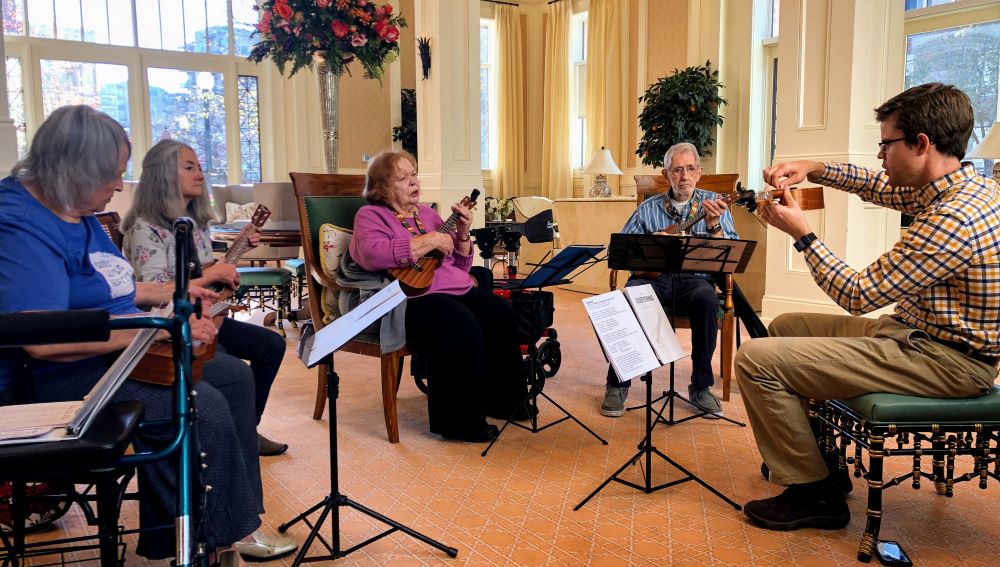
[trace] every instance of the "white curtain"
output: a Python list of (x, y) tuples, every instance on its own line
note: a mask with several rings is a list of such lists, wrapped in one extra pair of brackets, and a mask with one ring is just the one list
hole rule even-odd
[(571, 1), (561, 0), (548, 5), (545, 39), (545, 56), (543, 96), (542, 169), (543, 194), (551, 199), (573, 197), (572, 176), (572, 167), (570, 155), (570, 96), (569, 39), (571, 15)]
[(524, 169), (524, 122), (525, 118), (524, 103), (524, 75), (522, 61), (522, 40), (519, 7), (499, 4), (496, 8), (497, 54), (497, 163), (493, 175), (494, 196), (502, 199), (521, 195), (520, 177)]
[[(628, 80), (627, 37), (622, 28), (627, 16), (625, 3), (618, 0), (590, 0), (588, 19), (586, 65), (586, 144), (585, 165), (594, 153), (603, 146), (608, 149), (619, 168), (623, 167), (630, 149), (625, 147), (627, 143), (625, 126), (627, 111), (627, 84)], [(620, 176), (614, 175), (608, 177), (608, 184), (617, 192)], [(592, 180), (584, 185), (589, 186)]]

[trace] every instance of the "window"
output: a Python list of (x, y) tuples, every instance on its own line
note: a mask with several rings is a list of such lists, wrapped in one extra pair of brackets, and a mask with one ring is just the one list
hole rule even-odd
[(779, 35), (779, 30), (780, 0), (771, 0), (770, 5), (770, 32), (769, 36), (776, 39)]
[(480, 121), (481, 169), (492, 169), (495, 161), (496, 150), (496, 77), (495, 73), (496, 49), (496, 34), (495, 21), (487, 19), (480, 19), (480, 40), (479, 44), (480, 56)]
[(6, 57), (6, 83), (10, 117), (15, 126), (18, 152), (18, 156), (23, 156), (26, 150), (26, 130), (24, 114), (24, 106), (21, 59), (14, 57)]
[[(262, 178), (259, 111), (260, 95), (256, 66), (244, 60), (253, 45), (257, 16), (254, 0), (29, 0), (0, 0), (6, 41), (8, 100), (17, 131), (19, 156), (25, 153), (25, 134), (38, 127), (38, 119), (65, 104), (88, 104), (109, 114), (124, 126), (132, 138), (136, 164), (151, 145), (167, 136), (190, 144), (199, 155), (209, 183), (223, 184), (258, 181)], [(67, 41), (88, 43), (86, 49), (75, 49)], [(38, 80), (29, 72), (36, 64), (40, 71)], [(131, 164), (125, 178), (136, 179)], [(129, 77), (142, 84), (130, 85)]]
[(191, 145), (200, 160), (208, 184), (226, 184), (227, 178), (226, 162), (225, 109), (222, 93), (222, 75), (218, 73), (186, 71), (158, 68), (149, 68), (148, 75), (151, 127), (151, 142), (155, 143), (162, 139), (177, 139)]
[[(1000, 19), (954, 27), (942, 28), (907, 35), (905, 71), (905, 87), (936, 81), (955, 85), (969, 96), (974, 110), (974, 129), (969, 141), (968, 151), (972, 150), (984, 139), (998, 118), (998, 93), (1000, 86), (998, 75), (1000, 64)], [(993, 160), (971, 160), (984, 175), (989, 176), (992, 169)]]
[(932, 7), (951, 3), (956, 0), (905, 0), (905, 11), (914, 10), (928, 7)]
[(571, 90), (570, 138), (571, 142), (571, 163), (574, 169), (584, 168), (586, 141), (585, 137), (586, 129), (586, 54), (588, 13), (582, 12), (571, 16), (570, 42)]

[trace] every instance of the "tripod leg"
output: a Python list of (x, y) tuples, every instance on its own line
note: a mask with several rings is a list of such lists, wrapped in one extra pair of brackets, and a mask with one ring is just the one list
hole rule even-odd
[(611, 475), (600, 485), (578, 504), (574, 507), (573, 511), (577, 511), (582, 507), (605, 487), (613, 481), (617, 479), (618, 475), (631, 466), (642, 457), (644, 451), (640, 450), (631, 458)]
[(538, 392), (542, 396), (558, 409), (588, 432), (589, 433), (600, 441), (603, 445), (607, 445), (609, 443), (598, 435), (568, 411), (543, 392)]
[(457, 549), (443, 544), (400, 523), (395, 521), (348, 498), (344, 497), (342, 505), (348, 506), (357, 510), (389, 526), (444, 552), (451, 558), (455, 558), (458, 553)]

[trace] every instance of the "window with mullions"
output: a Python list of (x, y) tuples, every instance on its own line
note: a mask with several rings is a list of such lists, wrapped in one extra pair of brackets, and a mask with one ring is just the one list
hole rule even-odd
[[(23, 156), (25, 139), (53, 109), (66, 104), (87, 104), (103, 110), (123, 124), (129, 132), (145, 139), (134, 143), (135, 163), (140, 163), (144, 151), (163, 136), (182, 139), (196, 149), (211, 183), (237, 183), (262, 179), (259, 118), (260, 86), (254, 71), (244, 62), (255, 38), (253, 34), (258, 18), (255, 0), (0, 0), (0, 7), (6, 40), (8, 101), (17, 132), (19, 155)], [(144, 76), (148, 83), (148, 98), (129, 91), (128, 77)], [(239, 144), (227, 144), (226, 124), (239, 125)], [(174, 51), (166, 66), (162, 55), (134, 49), (138, 42), (147, 48)], [(77, 51), (69, 41), (87, 42), (86, 61), (76, 61)], [(132, 129), (131, 119), (147, 117), (151, 120)], [(30, 69), (40, 68), (40, 82), (36, 85)], [(131, 162), (125, 178), (136, 179)], [(222, 102), (227, 99), (234, 102), (228, 109)], [(25, 85), (33, 95), (25, 99)], [(237, 91), (226, 92), (229, 85)], [(36, 53), (46, 53), (43, 60)]]
[(496, 113), (496, 99), (495, 62), (496, 42), (495, 24), (493, 20), (481, 19), (479, 31), (480, 69), (479, 75), (480, 85), (480, 123), (481, 169), (492, 169), (496, 135), (494, 124)]
[(584, 167), (586, 140), (586, 65), (587, 25), (588, 19), (586, 11), (572, 16), (570, 34), (571, 98), (570, 136), (571, 144), (571, 163), (574, 170)]
[(260, 147), (258, 85), (258, 79), (254, 76), (240, 76), (238, 81), (239, 95), (239, 117), (242, 183), (261, 182)]
[[(1000, 61), (1000, 19), (989, 22), (936, 30), (907, 36), (905, 72), (905, 87), (909, 87), (930, 82), (939, 82), (955, 85), (969, 96), (974, 109), (974, 126), (967, 150), (972, 150), (984, 139), (997, 119)], [(993, 160), (977, 160), (972, 160), (982, 174), (989, 176)]]
[(24, 106), (22, 74), (22, 67), (20, 59), (15, 57), (6, 57), (6, 80), (10, 119), (13, 121), (16, 133), (18, 156), (23, 157), (26, 151), (26, 128), (24, 114)]
[(191, 146), (200, 160), (208, 184), (227, 184), (227, 168), (225, 111), (222, 73), (196, 72), (173, 69), (149, 68), (147, 73), (149, 88), (149, 101), (152, 143), (165, 139), (176, 139)]

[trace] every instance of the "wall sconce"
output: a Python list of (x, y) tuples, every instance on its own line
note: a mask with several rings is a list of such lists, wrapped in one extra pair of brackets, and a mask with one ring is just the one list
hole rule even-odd
[(431, 64), (430, 39), (426, 37), (422, 37), (417, 39), (419, 56), (421, 61), (422, 75), (423, 80), (428, 79)]
[(597, 174), (593, 185), (589, 191), (589, 197), (612, 197), (611, 189), (608, 185), (607, 180), (607, 174), (615, 174), (619, 175), (623, 174), (614, 161), (609, 150), (606, 149), (602, 146), (600, 150), (596, 151), (589, 163), (581, 172), (588, 174)]

